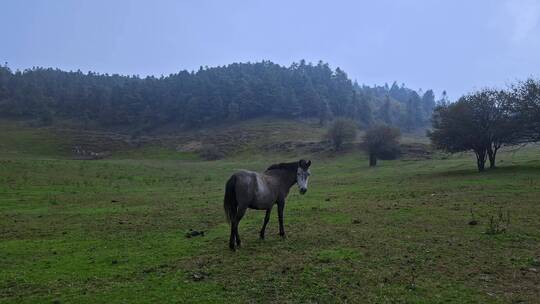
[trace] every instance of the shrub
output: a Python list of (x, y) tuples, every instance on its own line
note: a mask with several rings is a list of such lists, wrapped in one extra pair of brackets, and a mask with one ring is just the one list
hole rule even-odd
[(365, 147), (369, 156), (369, 162), (370, 166), (376, 166), (378, 159), (388, 160), (397, 158), (400, 153), (399, 143), (400, 133), (399, 129), (383, 125), (381, 126), (375, 126), (367, 131), (364, 137), (364, 141)]
[(215, 160), (222, 159), (225, 155), (226, 154), (217, 147), (217, 146), (212, 144), (208, 144), (203, 146), (200, 151), (199, 154), (204, 160)]
[(355, 122), (349, 119), (341, 118), (337, 118), (332, 124), (329, 129), (327, 133), (327, 138), (332, 144), (335, 150), (340, 150), (345, 142), (349, 142), (355, 139), (357, 131), (357, 126)]

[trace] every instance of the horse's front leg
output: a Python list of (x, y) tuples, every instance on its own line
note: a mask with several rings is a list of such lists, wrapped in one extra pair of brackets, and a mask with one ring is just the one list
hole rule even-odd
[(278, 210), (279, 228), (279, 235), (284, 239), (286, 238), (285, 233), (283, 222), (283, 212), (284, 214), (285, 201), (283, 200), (278, 202)]
[(267, 225), (269, 221), (272, 208), (271, 206), (270, 208), (266, 210), (266, 214), (265, 216), (263, 225), (260, 232), (260, 239), (264, 240), (265, 236), (265, 230)]

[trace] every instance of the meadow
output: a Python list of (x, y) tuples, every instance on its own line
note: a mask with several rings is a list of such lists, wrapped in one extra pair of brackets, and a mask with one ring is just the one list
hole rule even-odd
[[(73, 160), (38, 132), (10, 130), (1, 135), (0, 154), (0, 303), (388, 303), (535, 303), (540, 298), (540, 148), (536, 146), (501, 151), (497, 169), (478, 174), (471, 154), (435, 155), (431, 158), (381, 161), (378, 167), (369, 169), (366, 155), (357, 151), (333, 155), (305, 155), (313, 160), (309, 191), (303, 197), (293, 187), (285, 208), (286, 241), (278, 237), (277, 210), (273, 211), (264, 242), (257, 238), (265, 212), (249, 210), (240, 225), (242, 248), (232, 253), (227, 246), (229, 228), (225, 220), (222, 201), (225, 181), (236, 170), (242, 168), (261, 171), (274, 162), (298, 160), (299, 154), (267, 154), (253, 150), (216, 161), (204, 161), (188, 153), (130, 153), (102, 160)], [(205, 232), (191, 237), (192, 231)]]

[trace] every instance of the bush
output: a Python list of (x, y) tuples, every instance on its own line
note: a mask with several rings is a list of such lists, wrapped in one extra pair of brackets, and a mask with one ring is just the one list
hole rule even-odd
[(222, 159), (225, 155), (225, 153), (219, 149), (216, 145), (212, 145), (210, 144), (208, 145), (204, 145), (201, 149), (199, 153), (200, 156), (205, 160), (215, 160)]
[(332, 124), (329, 129), (327, 134), (327, 138), (332, 144), (336, 150), (340, 150), (343, 144), (347, 142), (353, 141), (356, 137), (357, 130), (357, 126), (355, 122), (349, 119), (341, 118), (337, 118)]
[(383, 125), (381, 126), (377, 126), (372, 128), (367, 131), (364, 137), (364, 141), (365, 147), (369, 156), (369, 162), (370, 166), (376, 166), (378, 159), (386, 160), (395, 159), (400, 155), (400, 149), (399, 145), (400, 131), (396, 128)]

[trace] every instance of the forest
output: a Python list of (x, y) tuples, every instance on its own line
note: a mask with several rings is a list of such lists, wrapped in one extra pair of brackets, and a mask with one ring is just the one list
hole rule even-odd
[(184, 71), (160, 77), (149, 76), (145, 77), (77, 71), (63, 71), (58, 69), (35, 67), (30, 69), (12, 71), (7, 64), (0, 66), (0, 116), (6, 118), (33, 119), (41, 125), (50, 125), (58, 121), (67, 121), (86, 128), (123, 128), (135, 133), (147, 132), (166, 126), (177, 128), (191, 128), (232, 121), (244, 120), (264, 116), (287, 118), (315, 118), (322, 124), (335, 117), (344, 117), (354, 120), (361, 127), (382, 123), (408, 130), (428, 126), (435, 105), (447, 103), (446, 93), (437, 101), (432, 90), (414, 90), (396, 82), (391, 85), (375, 86), (360, 85), (339, 68), (333, 69), (328, 64), (321, 61), (314, 65), (302, 60), (287, 67), (268, 61), (252, 63), (237, 63), (216, 67), (202, 67), (197, 71)]

